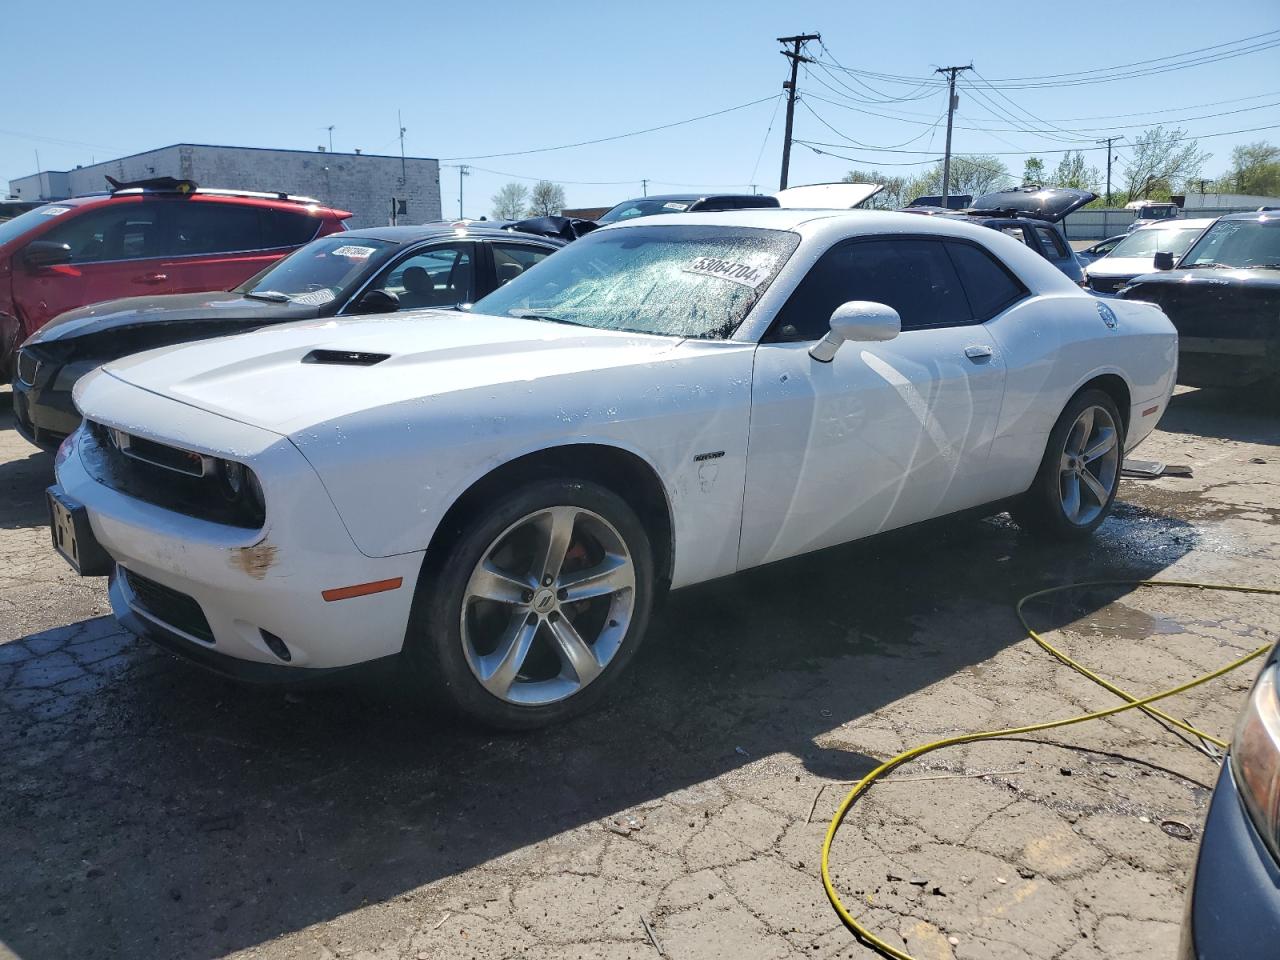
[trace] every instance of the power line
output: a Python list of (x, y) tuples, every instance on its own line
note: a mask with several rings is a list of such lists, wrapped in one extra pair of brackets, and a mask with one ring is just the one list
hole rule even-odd
[(768, 142), (772, 127), (776, 119), (778, 110), (784, 95), (780, 93), (775, 100), (774, 108), (772, 113), (754, 165), (751, 173), (750, 180), (754, 183), (758, 169)]
[(791, 45), (793, 49), (780, 51), (790, 62), (790, 79), (783, 84), (788, 97), (780, 177), (780, 191), (788, 187), (788, 180), (795, 105), (797, 94), (798, 71), (800, 64), (812, 62), (812, 58), (803, 55), (802, 50), (807, 42), (813, 40), (821, 40), (820, 33), (789, 36), (776, 38), (778, 42)]
[(441, 158), (446, 161), (489, 159), (549, 152), (614, 141), (676, 127), (742, 110), (771, 100), (774, 96), (770, 96), (705, 114), (648, 128), (615, 135), (554, 146), (535, 148), (482, 155), (472, 155)]
[(916, 136), (904, 142), (888, 146), (879, 146), (858, 141), (837, 129), (820, 115), (807, 103), (807, 96), (800, 101), (807, 111), (824, 126), (845, 140), (851, 145), (875, 151), (894, 150), (919, 140), (935, 132), (939, 124), (946, 115), (945, 111), (925, 130)]

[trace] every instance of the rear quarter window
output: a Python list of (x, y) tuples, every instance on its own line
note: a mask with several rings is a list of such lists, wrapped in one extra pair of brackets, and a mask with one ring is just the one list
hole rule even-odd
[(994, 255), (974, 244), (948, 240), (946, 246), (959, 275), (975, 319), (982, 321), (991, 319), (1029, 294), (1025, 287)]
[(1054, 260), (1066, 260), (1072, 255), (1055, 229), (1047, 226), (1037, 226), (1035, 230), (1040, 240), (1046, 256)]

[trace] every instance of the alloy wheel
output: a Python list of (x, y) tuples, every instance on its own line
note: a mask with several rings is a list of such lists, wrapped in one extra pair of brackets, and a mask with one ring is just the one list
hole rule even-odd
[(1067, 434), (1059, 469), (1059, 487), (1062, 510), (1068, 521), (1078, 526), (1089, 526), (1107, 506), (1118, 481), (1120, 460), (1119, 433), (1111, 413), (1102, 406), (1092, 405), (1082, 411)]
[(461, 635), (465, 657), (474, 676), (489, 693), (508, 703), (530, 706), (556, 703), (581, 691), (601, 674), (620, 649), (631, 623), (635, 601), (635, 568), (626, 544), (613, 525), (594, 511), (567, 505), (538, 510), (513, 523), (488, 546), (467, 583), (461, 613)]

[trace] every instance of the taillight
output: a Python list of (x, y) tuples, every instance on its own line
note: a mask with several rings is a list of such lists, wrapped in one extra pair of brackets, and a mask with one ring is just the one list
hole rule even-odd
[(1257, 830), (1274, 855), (1280, 858), (1280, 692), (1277, 688), (1277, 675), (1280, 665), (1272, 661), (1263, 671), (1254, 687), (1246, 707), (1238, 723), (1230, 753), (1231, 767), (1238, 787)]

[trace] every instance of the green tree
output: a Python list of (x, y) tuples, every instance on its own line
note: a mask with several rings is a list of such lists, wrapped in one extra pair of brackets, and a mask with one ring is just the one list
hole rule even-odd
[(531, 192), (529, 203), (526, 213), (530, 217), (554, 215), (560, 214), (566, 204), (565, 193), (563, 187), (550, 181), (543, 180), (537, 182)]
[(1197, 141), (1189, 137), (1183, 128), (1166, 129), (1162, 125), (1146, 130), (1131, 141), (1128, 158), (1123, 161), (1122, 178), (1125, 196), (1113, 202), (1121, 203), (1139, 199), (1165, 199), (1199, 175), (1210, 154), (1200, 149)]
[(516, 220), (522, 217), (529, 198), (528, 188), (517, 182), (509, 182), (501, 187), (491, 198), (492, 214), (495, 219), (502, 220)]
[(1280, 148), (1262, 141), (1238, 146), (1232, 151), (1231, 166), (1215, 185), (1219, 192), (1224, 192), (1271, 196), (1280, 196)]
[(1046, 181), (1044, 160), (1034, 156), (1026, 158), (1022, 179), (1024, 185), (1043, 185)]
[(848, 172), (841, 180), (846, 183), (873, 183), (882, 185), (883, 189), (862, 206), (871, 209), (896, 209), (906, 205), (913, 197), (904, 196), (908, 182), (905, 178), (891, 175), (878, 171), (864, 171), (855, 169)]
[(1081, 189), (1090, 189), (1101, 182), (1098, 168), (1086, 165), (1083, 151), (1067, 152), (1061, 158), (1049, 183), (1054, 186)]

